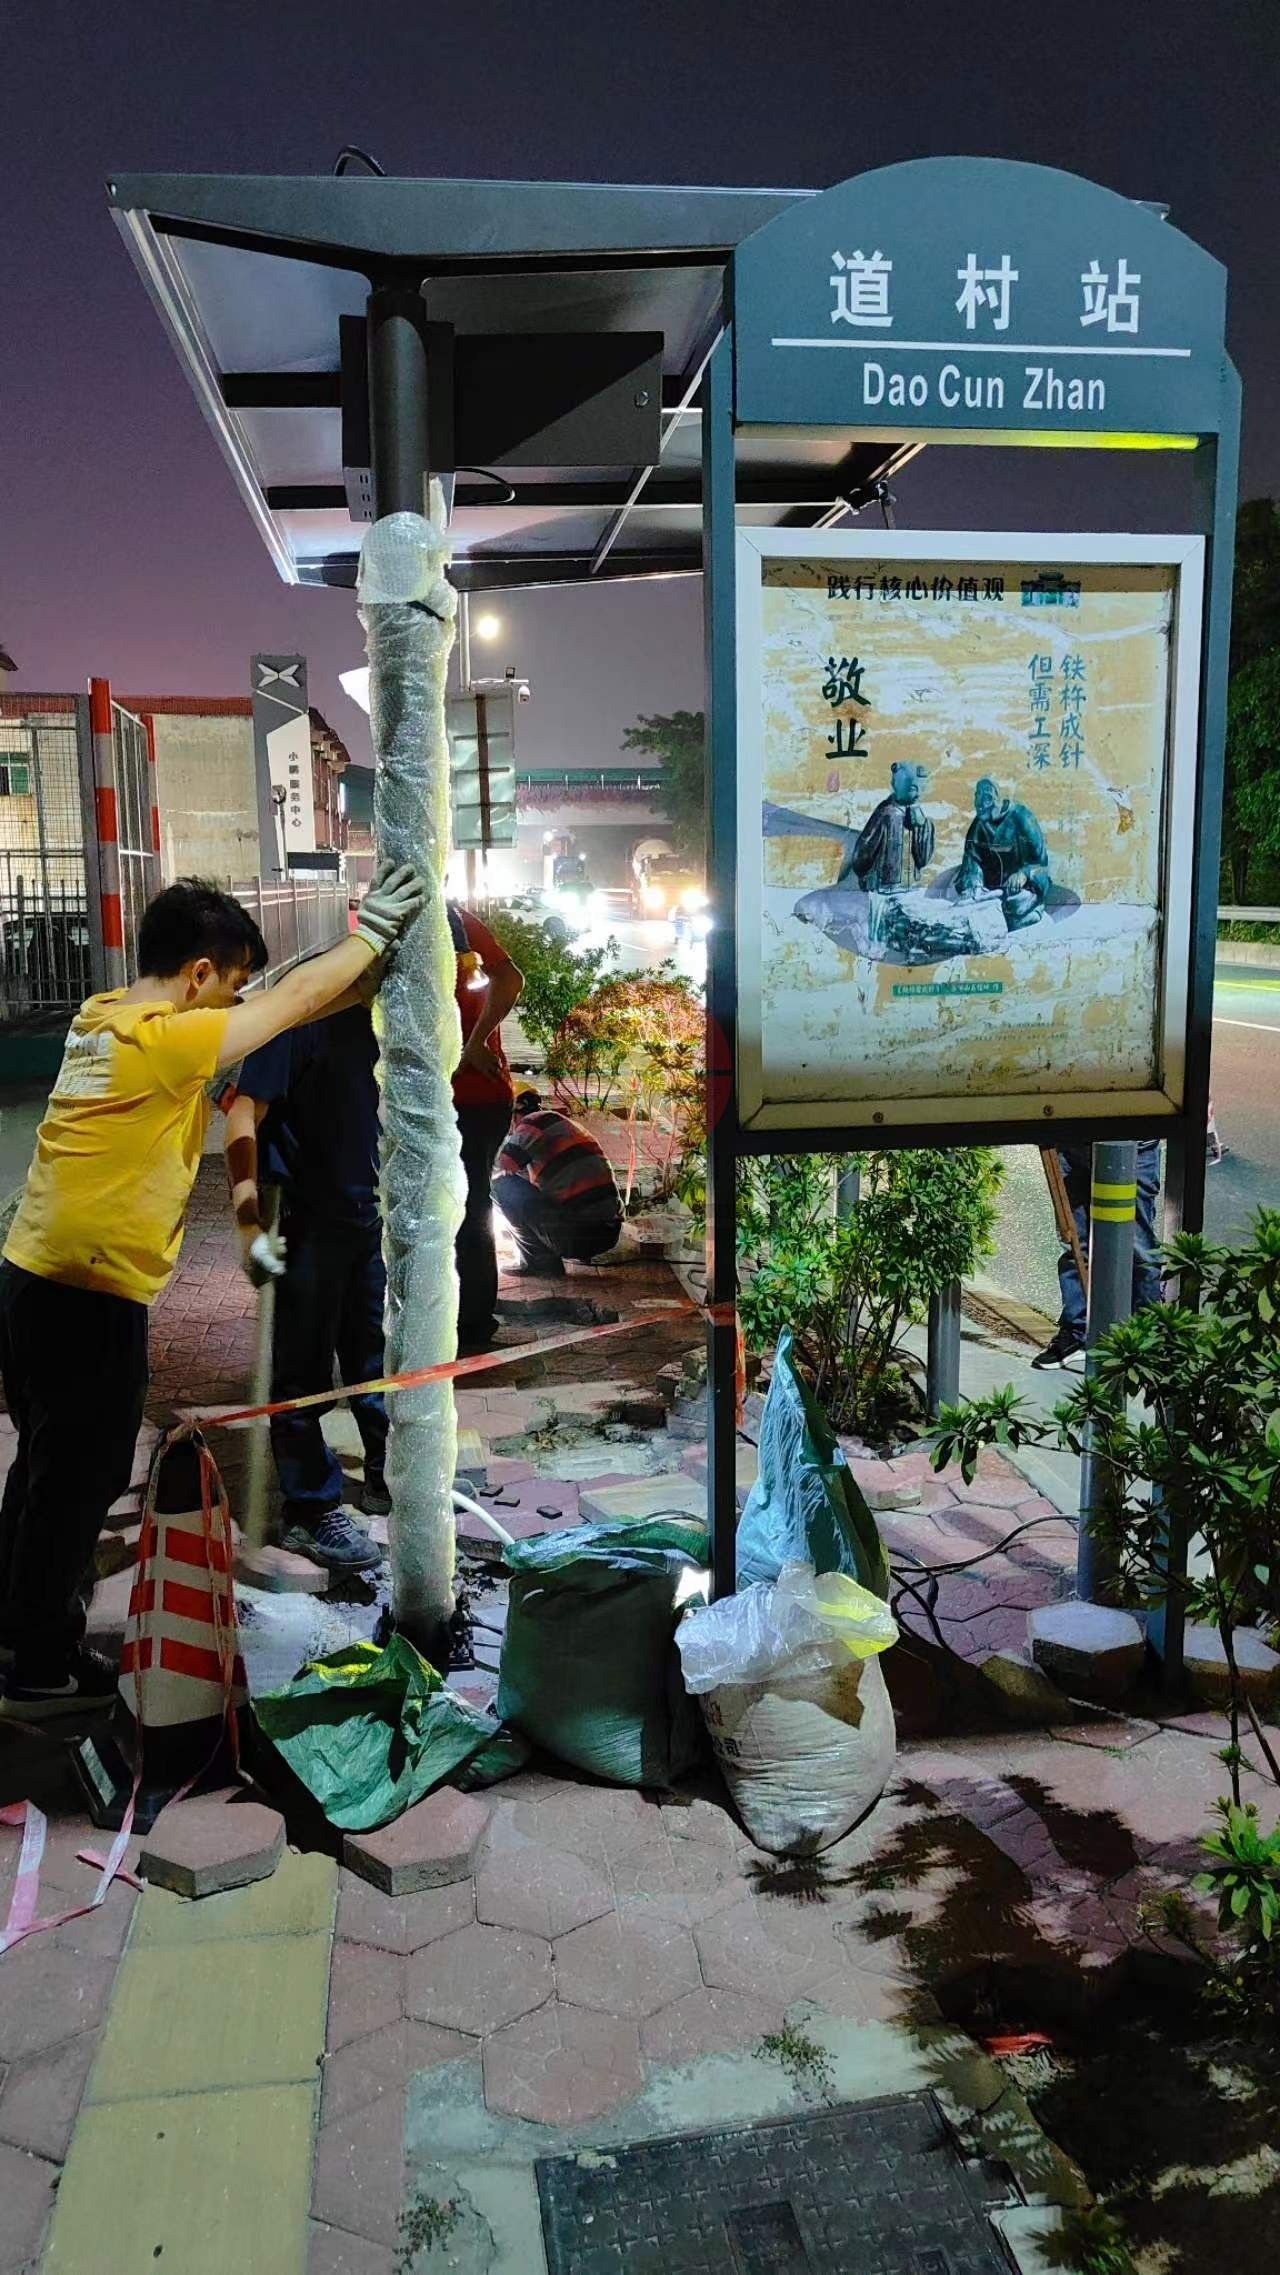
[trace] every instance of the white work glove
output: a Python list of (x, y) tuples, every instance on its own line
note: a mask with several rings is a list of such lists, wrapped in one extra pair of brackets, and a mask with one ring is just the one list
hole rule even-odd
[(244, 1242), (242, 1250), (242, 1266), (252, 1286), (259, 1289), (271, 1282), (278, 1281), (285, 1275), (287, 1252), (286, 1243), (279, 1233), (260, 1228), (250, 1240)]
[(354, 932), (380, 954), (396, 942), (421, 908), (427, 892), (426, 882), (411, 865), (384, 863), (375, 875), (369, 890), (359, 907)]

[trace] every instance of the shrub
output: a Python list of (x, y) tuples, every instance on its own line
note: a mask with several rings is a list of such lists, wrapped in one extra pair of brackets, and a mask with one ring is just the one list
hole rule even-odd
[(597, 982), (588, 996), (570, 1011), (547, 1049), (547, 1072), (567, 1106), (586, 1110), (613, 1105), (665, 1132), (665, 1152), (657, 1168), (657, 1199), (672, 1192), (684, 1152), (699, 1143), (703, 1120), (704, 1011), (695, 987), (667, 963), (652, 973), (632, 972)]
[(498, 908), (488, 918), (489, 927), (523, 973), (525, 982), (518, 1013), (520, 1024), (531, 1041), (548, 1051), (566, 1021), (596, 986), (611, 949), (606, 945), (581, 952), (550, 934), (543, 925)]
[(1001, 1165), (990, 1148), (946, 1150), (924, 1149), (853, 1157), (862, 1177), (860, 1200), (849, 1217), (836, 1222), (831, 1209), (831, 1162), (822, 1173), (776, 1176), (748, 1196), (746, 1230), (763, 1252), (759, 1268), (739, 1299), (744, 1329), (757, 1347), (775, 1342), (784, 1327), (791, 1327), (797, 1359), (836, 1429), (851, 1429), (874, 1438), (888, 1436), (920, 1412), (919, 1392), (901, 1339), (908, 1327), (924, 1321), (930, 1298), (954, 1279), (965, 1277), (990, 1250)]

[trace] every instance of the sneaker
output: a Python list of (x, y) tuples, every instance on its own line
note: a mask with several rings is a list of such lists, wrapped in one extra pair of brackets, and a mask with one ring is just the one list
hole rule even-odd
[(63, 1714), (105, 1709), (113, 1705), (117, 1695), (118, 1671), (112, 1663), (94, 1650), (83, 1648), (76, 1653), (69, 1666), (55, 1677), (13, 1665), (0, 1679), (0, 1717), (29, 1721), (38, 1721)]
[(326, 1512), (312, 1524), (295, 1523), (284, 1533), (283, 1546), (333, 1572), (365, 1571), (376, 1567), (382, 1562), (382, 1551), (341, 1507)]
[(383, 1473), (366, 1471), (360, 1494), (360, 1507), (365, 1515), (376, 1518), (388, 1517), (391, 1513), (393, 1504)]
[(1030, 1362), (1033, 1369), (1040, 1371), (1072, 1371), (1070, 1362), (1084, 1352), (1084, 1343), (1074, 1338), (1057, 1335)]

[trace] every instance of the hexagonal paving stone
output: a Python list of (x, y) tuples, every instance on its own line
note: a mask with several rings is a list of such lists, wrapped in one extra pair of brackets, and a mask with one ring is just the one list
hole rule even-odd
[(643, 2090), (638, 2034), (633, 2023), (554, 2002), (490, 2037), (485, 2046), (483, 2060), (485, 2098), (489, 2109), (549, 2125), (564, 2125), (588, 2120)]
[(385, 1826), (374, 1831), (346, 1834), (343, 1846), (344, 1863), (392, 1897), (437, 1887), (469, 1877), (477, 1848), (489, 1820), (490, 1803), (444, 1786)]
[(388, 2028), (378, 2029), (326, 2056), (323, 2068), (322, 2121), (327, 2123), (368, 2105), (390, 2090), (402, 2091), (416, 2073), (477, 2054), (479, 2040), (403, 2017)]
[(407, 1974), (407, 2011), (416, 2018), (475, 2035), (487, 2035), (544, 2003), (554, 1992), (550, 1946), (545, 1940), (500, 1928), (476, 1924), (444, 1938), (410, 1959)]
[(709, 2054), (740, 2049), (752, 2050), (764, 2034), (780, 2029), (784, 2017), (782, 2005), (770, 2006), (759, 1998), (721, 1989), (696, 1989), (643, 2020), (640, 2026), (641, 2047), (646, 2058), (664, 2064), (680, 2064)]
[(556, 1982), (562, 2000), (609, 2014), (638, 2018), (656, 2011), (684, 1991), (698, 1987), (701, 1980), (694, 1943), (687, 1929), (671, 1921), (631, 1911), (625, 1921), (612, 1913), (557, 1940), (555, 1947)]
[(842, 1968), (844, 1960), (830, 1923), (807, 1910), (784, 1906), (778, 1898), (761, 1903), (749, 1898), (702, 1921), (692, 1933), (707, 1986), (758, 1995), (763, 1991), (784, 2003), (808, 1993), (819, 1999), (822, 1972)]
[(331, 2052), (371, 2032), (385, 2030), (402, 2017), (404, 2010), (404, 1962), (400, 1955), (368, 1945), (338, 1940), (333, 1947), (331, 1967), (326, 2042)]
[(48, 1934), (32, 1938), (6, 1953), (3, 1959), (3, 1979), (0, 1983), (0, 2063), (18, 2062), (24, 2056), (40, 2053), (81, 2031), (98, 2026), (105, 2014), (115, 1974), (114, 1964), (57, 1949)]
[(476, 1880), (476, 1914), (481, 1923), (522, 1931), (552, 1940), (613, 1910), (614, 1898), (608, 1880), (584, 1860), (527, 1841), (491, 1851)]
[(390, 1897), (354, 1874), (344, 1873), (340, 1876), (337, 1933), (348, 1940), (407, 1955), (473, 1922), (475, 1916), (474, 1893), (470, 1879), (400, 1897)]
[(136, 1868), (142, 1878), (190, 1899), (223, 1892), (266, 1878), (275, 1870), (285, 1850), (284, 1818), (265, 1804), (233, 1794), (214, 1794), (178, 1800), (162, 1811), (142, 1843)]

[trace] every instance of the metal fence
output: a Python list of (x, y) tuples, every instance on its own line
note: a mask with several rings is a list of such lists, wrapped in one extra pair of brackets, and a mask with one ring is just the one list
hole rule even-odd
[(87, 713), (72, 699), (65, 710), (41, 710), (0, 718), (0, 1018), (11, 1023), (37, 1020), (76, 1008), (94, 986), (94, 911), (87, 889), (82, 801), (87, 759)]
[(138, 976), (137, 937), (143, 911), (160, 886), (160, 864), (153, 826), (152, 774), (147, 733), (144, 721), (112, 700), (111, 707), (117, 813), (121, 919), (126, 985)]
[(269, 961), (264, 981), (268, 984), (308, 956), (338, 943), (348, 932), (348, 890), (338, 878), (323, 876), (294, 876), (278, 883), (257, 879), (230, 888), (258, 924), (267, 945)]

